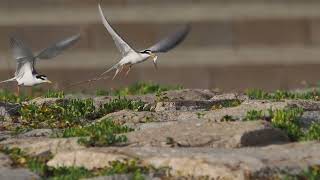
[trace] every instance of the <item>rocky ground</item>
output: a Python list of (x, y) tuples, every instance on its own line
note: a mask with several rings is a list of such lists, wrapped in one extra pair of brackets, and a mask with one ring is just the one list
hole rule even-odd
[[(246, 95), (218, 93), (210, 90), (185, 89), (145, 95), (127, 96), (129, 102), (143, 101), (139, 108), (118, 108), (85, 118), (81, 124), (63, 125), (41, 123), (33, 126), (29, 126), (38, 118), (49, 111), (45, 109), (35, 116), (26, 116), (33, 110), (28, 109), (24, 111), (19, 110), (34, 104), (38, 107), (48, 107), (62, 102), (68, 104), (76, 96), (67, 96), (63, 98), (40, 98), (19, 104), (5, 103), (1, 105), (2, 115), (0, 137), (0, 179), (29, 179), (54, 178), (63, 167), (66, 173), (78, 168), (86, 172), (73, 171), (74, 175), (64, 179), (76, 179), (80, 178), (97, 179), (242, 179), (264, 179), (305, 178), (311, 170), (318, 177), (320, 173), (315, 170), (320, 166), (319, 139), (320, 130), (317, 125), (320, 118), (320, 102), (315, 100), (295, 99), (273, 99), (257, 100)], [(84, 129), (88, 126), (104, 122), (106, 119), (118, 127), (126, 127), (127, 129), (118, 131), (110, 143), (104, 143), (111, 135), (100, 137), (98, 128), (91, 134), (82, 134), (72, 128)], [(98, 108), (113, 101), (119, 97), (113, 96), (92, 97), (94, 107)], [(78, 139), (89, 138), (91, 143), (81, 143)], [(302, 114), (296, 113), (291, 113), (290, 109), (299, 109)], [(66, 129), (73, 133), (75, 135), (66, 135)], [(91, 97), (79, 97), (83, 99)]]

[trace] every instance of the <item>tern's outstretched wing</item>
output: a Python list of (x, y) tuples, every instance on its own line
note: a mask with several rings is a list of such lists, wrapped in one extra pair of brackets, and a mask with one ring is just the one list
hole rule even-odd
[(191, 28), (190, 25), (186, 25), (186, 26), (172, 34), (168, 36), (151, 47), (147, 49), (155, 53), (163, 53), (168, 51), (172, 49), (181, 43), (186, 37), (190, 31)]
[(31, 50), (19, 39), (15, 37), (11, 37), (10, 40), (10, 44), (13, 51), (13, 56), (16, 60), (17, 61), (17, 65), (16, 69), (15, 76), (16, 77), (22, 76), (26, 71), (31, 71), (32, 73), (36, 73), (36, 72), (33, 65), (35, 59), (33, 54)]
[(118, 48), (122, 55), (122, 57), (126, 56), (127, 54), (133, 51), (134, 51), (122, 38), (118, 35), (108, 22), (105, 17), (101, 8), (100, 2), (98, 6), (98, 7), (101, 18), (103, 23), (105, 27), (108, 31), (113, 39), (117, 47)]
[(38, 54), (37, 53), (36, 58), (43, 59), (50, 59), (55, 57), (61, 53), (66, 49), (70, 47), (76, 43), (80, 38), (80, 34), (79, 34), (72, 36), (65, 39), (54, 44), (48, 48), (43, 50)]

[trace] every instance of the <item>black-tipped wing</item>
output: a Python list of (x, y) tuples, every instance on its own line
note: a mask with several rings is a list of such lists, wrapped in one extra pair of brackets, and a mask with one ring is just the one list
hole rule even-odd
[(36, 58), (43, 59), (50, 59), (55, 57), (61, 53), (68, 48), (75, 44), (80, 38), (80, 34), (76, 34), (78, 35), (74, 35), (56, 43), (51, 46), (50, 47), (43, 50), (36, 56)]
[(16, 60), (17, 61), (17, 65), (15, 75), (15, 77), (22, 76), (26, 71), (30, 71), (36, 73), (36, 72), (33, 65), (34, 63), (34, 56), (32, 52), (21, 40), (16, 37), (11, 37), (10, 40), (10, 44), (13, 52), (13, 56)]
[(160, 41), (156, 44), (146, 50), (151, 50), (152, 52), (157, 53), (161, 52), (162, 53), (167, 52), (175, 47), (181, 43), (186, 37), (190, 31), (191, 28), (190, 25), (185, 25), (184, 27)]

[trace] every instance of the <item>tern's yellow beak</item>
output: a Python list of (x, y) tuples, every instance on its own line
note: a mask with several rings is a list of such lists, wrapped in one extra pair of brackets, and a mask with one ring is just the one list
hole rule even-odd
[(50, 84), (51, 84), (53, 83), (49, 80), (45, 81)]
[(151, 52), (150, 57), (154, 60), (152, 61), (156, 61), (158, 57), (157, 56), (156, 54), (152, 53)]

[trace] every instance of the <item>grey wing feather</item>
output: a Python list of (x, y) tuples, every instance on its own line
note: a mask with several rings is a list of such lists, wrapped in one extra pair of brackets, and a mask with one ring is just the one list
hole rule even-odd
[(54, 44), (48, 48), (45, 49), (39, 53), (36, 57), (36, 58), (43, 59), (50, 59), (55, 57), (61, 53), (64, 50), (70, 47), (76, 43), (80, 38), (80, 34), (79, 34), (72, 36), (65, 39)]
[(168, 51), (172, 49), (181, 43), (186, 37), (190, 31), (191, 28), (190, 25), (186, 25), (186, 26), (172, 34), (160, 41), (151, 47), (147, 49), (155, 53), (163, 53)]
[(15, 77), (23, 75), (24, 72), (21, 71), (23, 71), (23, 67), (27, 67), (31, 69), (31, 71), (36, 73), (36, 72), (33, 65), (34, 63), (34, 56), (31, 50), (19, 39), (15, 37), (11, 37), (10, 40), (10, 44), (13, 52), (13, 56), (16, 60), (17, 61), (17, 65), (15, 75)]
[(32, 58), (34, 56), (32, 52), (21, 40), (16, 37), (11, 37), (10, 40), (10, 44), (13, 52), (13, 56), (17, 61), (22, 60), (26, 58)]
[(98, 7), (100, 16), (105, 27), (107, 29), (115, 43), (120, 52), (121, 52), (123, 58), (125, 56), (129, 53), (133, 51), (134, 51), (122, 38), (118, 35), (108, 22), (105, 17), (102, 10), (100, 3), (99, 2)]

